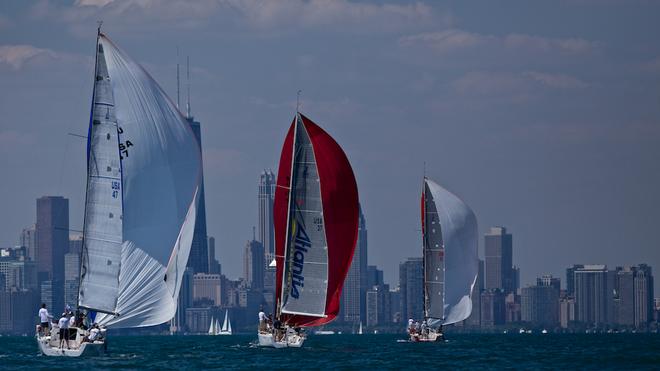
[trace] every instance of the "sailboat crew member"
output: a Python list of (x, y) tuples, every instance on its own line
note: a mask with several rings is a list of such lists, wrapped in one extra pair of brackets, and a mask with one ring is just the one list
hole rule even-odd
[(62, 313), (62, 317), (60, 318), (58, 322), (60, 342), (60, 349), (64, 348), (63, 347), (63, 343), (66, 342), (67, 349), (70, 349), (69, 344), (69, 328), (68, 330), (69, 322), (69, 318), (67, 317), (67, 313), (65, 312), (66, 313)]
[(51, 322), (49, 321), (53, 319), (53, 316), (49, 314), (48, 310), (46, 308), (46, 304), (42, 303), (41, 307), (39, 310), (38, 314), (40, 318), (40, 334), (46, 333), (49, 328), (49, 323)]
[(265, 332), (266, 330), (266, 315), (264, 311), (263, 312), (263, 307), (260, 307), (260, 310), (258, 314), (259, 324), (259, 331), (261, 332)]

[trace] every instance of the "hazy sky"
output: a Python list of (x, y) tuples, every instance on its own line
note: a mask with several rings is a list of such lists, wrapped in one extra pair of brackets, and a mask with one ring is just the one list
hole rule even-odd
[(15, 245), (22, 228), (35, 222), (36, 197), (60, 194), (70, 199), (72, 228), (81, 229), (85, 178), (85, 140), (66, 134), (87, 132), (93, 77), (93, 56), (97, 20), (104, 19), (103, 30), (124, 50), (147, 69), (176, 100), (176, 48), (192, 59), (192, 112), (202, 123), (208, 233), (215, 237), (223, 272), (232, 278), (241, 275), (243, 248), (257, 220), (257, 179), (264, 167), (276, 169), (282, 143), (295, 111), (296, 90), (302, 89), (302, 111), (327, 130), (344, 148), (355, 170), (369, 234), (369, 263), (384, 268), (387, 282), (398, 277), (398, 262), (409, 256), (420, 256), (419, 197), (424, 160), (429, 176), (465, 200), (477, 214), (481, 235), (492, 225), (504, 225), (514, 234), (514, 263), (520, 266), (523, 286), (544, 272), (562, 276), (572, 263), (631, 264), (650, 263), (660, 277), (660, 37), (660, 2), (623, 0), (525, 1), (408, 1), (366, 2), (339, 0), (279, 1), (80, 0), (75, 1), (0, 1), (0, 242), (0, 246)]

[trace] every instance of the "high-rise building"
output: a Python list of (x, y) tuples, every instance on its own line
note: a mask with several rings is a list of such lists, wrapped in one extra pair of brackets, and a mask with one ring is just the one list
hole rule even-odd
[(651, 267), (645, 264), (641, 264), (637, 267), (637, 271), (634, 280), (634, 298), (635, 302), (634, 309), (634, 317), (635, 327), (642, 328), (646, 327), (653, 317), (654, 298), (653, 300), (654, 288), (652, 272)]
[(264, 274), (266, 266), (264, 258), (264, 246), (253, 238), (253, 241), (247, 241), (244, 252), (244, 274), (245, 282), (247, 287), (256, 290), (256, 289), (260, 290), (264, 288)]
[[(539, 285), (527, 287), (521, 289), (521, 320), (535, 325), (550, 326), (556, 326), (559, 322), (559, 290), (553, 285), (549, 284), (547, 285)], [(540, 278), (536, 281), (543, 280), (543, 278)]]
[(366, 291), (366, 326), (372, 326), (385, 325), (391, 322), (391, 309), (389, 285), (381, 284), (383, 285), (376, 285)]
[(194, 292), (193, 285), (193, 278), (194, 274), (192, 268), (186, 268), (183, 275), (178, 299), (177, 300), (177, 310), (174, 317), (170, 322), (170, 330), (173, 332), (182, 332), (186, 331), (186, 319), (187, 321), (186, 309), (193, 307), (193, 296)]
[(65, 253), (65, 266), (64, 289), (64, 301), (65, 305), (69, 305), (74, 308), (77, 304), (79, 283), (80, 257), (79, 253), (74, 252)]
[(34, 224), (30, 226), (23, 229), (20, 238), (20, 244), (26, 248), (26, 254), (29, 259), (36, 262), (37, 249), (37, 245), (36, 226)]
[(209, 273), (214, 274), (221, 274), (221, 266), (216, 257), (215, 242), (215, 238), (213, 237), (209, 237), (208, 240), (209, 263)]
[(485, 235), (485, 290), (496, 289), (503, 290), (505, 294), (515, 291), (514, 275), (512, 259), (512, 235), (507, 233), (506, 228), (502, 227), (491, 227), (490, 231)]
[(342, 292), (341, 303), (341, 317), (345, 322), (352, 323), (366, 322), (366, 294), (368, 277), (367, 266), (367, 232), (365, 219), (360, 206), (359, 213), (358, 238), (351, 265), (346, 276)]
[(0, 249), (0, 291), (10, 291), (33, 290), (37, 290), (38, 286), (37, 279), (37, 270), (36, 263), (23, 254), (25, 248), (13, 249)]
[(602, 326), (608, 324), (608, 309), (612, 308), (612, 292), (614, 288), (613, 281), (605, 265), (585, 265), (581, 268), (574, 269), (574, 282), (576, 309), (576, 320), (589, 325)]
[(622, 326), (634, 326), (635, 322), (635, 301), (634, 280), (636, 271), (636, 267), (625, 266), (627, 267), (617, 267), (615, 271), (616, 273), (614, 300), (613, 306), (614, 310), (615, 323)]
[(55, 311), (63, 310), (64, 304), (64, 255), (68, 252), (69, 244), (69, 206), (68, 199), (58, 196), (45, 196), (37, 199), (37, 219), (36, 226), (37, 242), (36, 257), (38, 277), (39, 282), (50, 281), (51, 294), (50, 298), (52, 306), (48, 307)]
[(569, 296), (574, 297), (575, 295), (575, 272), (576, 270), (584, 268), (584, 264), (576, 264), (566, 269), (566, 295)]
[(505, 323), (506, 312), (505, 301), (505, 295), (502, 290), (498, 289), (482, 290), (481, 297), (481, 318), (480, 320), (482, 328), (492, 328), (498, 325), (501, 325)]
[[(203, 170), (202, 170), (200, 185), (198, 195), (199, 199), (196, 211), (196, 217), (192, 244), (187, 266), (193, 269), (193, 273), (209, 273), (209, 259), (206, 215), (205, 202), (204, 181)], [(190, 113), (189, 103), (188, 106), (187, 120), (190, 125), (199, 145), (200, 153), (200, 159), (202, 155), (201, 125), (199, 121), (194, 120), (194, 118)]]
[(423, 303), (424, 299), (423, 281), (424, 277), (423, 268), (423, 258), (409, 258), (404, 262), (400, 263), (399, 268), (399, 281), (401, 313), (401, 317), (404, 322), (411, 318), (418, 320), (424, 318), (424, 307)]
[(560, 278), (556, 277), (554, 277), (551, 275), (544, 275), (542, 276), (537, 278), (536, 282), (537, 282), (536, 286), (550, 286), (555, 288), (558, 294), (560, 293), (561, 289), (561, 285)]
[(268, 264), (274, 259), (275, 251), (274, 226), (273, 211), (275, 190), (276, 188), (276, 175), (269, 169), (263, 171), (260, 175), (258, 186), (258, 239), (264, 247), (266, 257), (265, 259)]
[(575, 298), (567, 296), (560, 299), (559, 305), (560, 315), (560, 326), (563, 328), (569, 328), (572, 323), (576, 320), (575, 313)]
[(214, 306), (218, 306), (222, 303), (221, 284), (222, 279), (220, 274), (214, 274), (198, 273), (193, 276), (193, 303), (207, 298)]

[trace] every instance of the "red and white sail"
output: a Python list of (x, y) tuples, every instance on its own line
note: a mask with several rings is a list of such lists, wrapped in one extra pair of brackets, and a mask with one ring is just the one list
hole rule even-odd
[(358, 226), (358, 195), (356, 181), (350, 164), (344, 152), (331, 136), (305, 116), (298, 112), (286, 136), (280, 160), (274, 204), (274, 214), (276, 253), (276, 312), (281, 321), (291, 326), (317, 326), (332, 321), (338, 313), (341, 293), (345, 277), (350, 266), (357, 240)]

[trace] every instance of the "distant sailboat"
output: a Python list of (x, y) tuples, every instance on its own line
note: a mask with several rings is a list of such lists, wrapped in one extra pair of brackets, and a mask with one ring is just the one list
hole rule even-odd
[(424, 314), (427, 327), (419, 332), (411, 332), (411, 341), (436, 341), (442, 339), (442, 326), (448, 325), (462, 321), (469, 317), (472, 311), (471, 294), (478, 275), (477, 234), (477, 224), (475, 215), (469, 207), (460, 199), (434, 182), (424, 177), (421, 204), (424, 276)]
[(358, 334), (361, 335), (363, 334), (362, 322), (360, 322), (359, 327)]
[(208, 335), (216, 335), (217, 324), (217, 320), (213, 320), (215, 319), (212, 317), (210, 322), (210, 326), (208, 331)]
[[(91, 114), (88, 132), (87, 161), (87, 182), (84, 217), (78, 309), (87, 313), (87, 320), (101, 326), (101, 334), (108, 328), (126, 328), (158, 325), (170, 320), (176, 312), (178, 295), (191, 246), (197, 206), (197, 193), (200, 185), (201, 161), (198, 143), (187, 121), (150, 75), (99, 30), (95, 50), (96, 60)], [(76, 327), (72, 349), (58, 349), (59, 341), (57, 331), (37, 338), (41, 353), (52, 356), (79, 356), (86, 353), (101, 352), (105, 347), (105, 341), (82, 342), (88, 331)]]
[[(222, 327), (223, 328), (218, 328), (217, 335), (232, 335), (232, 331), (231, 324), (228, 314), (228, 310), (226, 310), (225, 315), (224, 321)], [(217, 319), (216, 321), (216, 327), (218, 324)]]
[(318, 326), (331, 322), (336, 316), (339, 310), (341, 292), (346, 274), (351, 263), (357, 239), (358, 221), (358, 197), (356, 181), (346, 155), (334, 139), (308, 118), (297, 112), (285, 140), (280, 160), (274, 206), (275, 239), (276, 243), (276, 279), (275, 324), (281, 326), (272, 332), (259, 332), (259, 345), (279, 348), (302, 346), (305, 337), (300, 328)]

